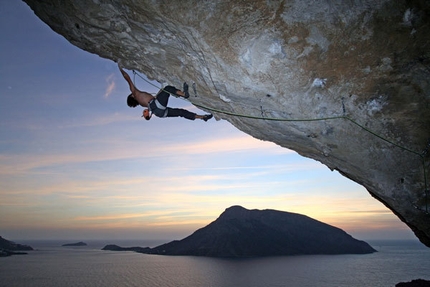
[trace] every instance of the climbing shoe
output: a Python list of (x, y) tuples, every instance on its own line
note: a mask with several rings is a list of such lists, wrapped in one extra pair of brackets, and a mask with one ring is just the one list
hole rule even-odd
[(189, 98), (190, 95), (188, 89), (189, 87), (187, 83), (185, 82), (184, 81), (183, 87), (183, 91), (185, 95), (184, 98)]
[(204, 121), (206, 122), (214, 116), (211, 114), (207, 114), (209, 115), (205, 115), (203, 118)]

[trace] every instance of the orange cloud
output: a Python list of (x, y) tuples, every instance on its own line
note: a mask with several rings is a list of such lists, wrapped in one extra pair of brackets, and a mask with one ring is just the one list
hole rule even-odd
[(29, 172), (33, 169), (61, 164), (61, 165), (111, 160), (155, 158), (158, 154), (167, 157), (179, 156), (184, 157), (191, 155), (200, 154), (239, 152), (255, 150), (256, 154), (260, 149), (266, 153), (292, 153), (294, 152), (286, 149), (281, 149), (272, 143), (260, 141), (245, 135), (241, 136), (220, 138), (216, 140), (210, 139), (193, 143), (178, 143), (167, 145), (154, 142), (149, 146), (142, 148), (142, 142), (128, 142), (114, 137), (99, 139), (90, 144), (99, 146), (96, 150), (85, 148), (79, 151), (75, 151), (71, 154), (64, 153), (58, 154), (32, 154), (10, 155), (0, 155), (0, 174), (9, 175)]

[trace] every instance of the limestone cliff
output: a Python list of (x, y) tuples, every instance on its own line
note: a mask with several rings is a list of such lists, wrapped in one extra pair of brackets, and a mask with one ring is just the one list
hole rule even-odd
[(383, 203), (411, 228), (423, 243), (430, 247), (430, 217), (428, 211), (429, 158), (428, 145), (430, 134), (430, 25), (430, 2), (423, 0), (283, 0), (222, 0), (205, 1), (199, 0), (142, 1), (122, 0), (25, 0), (36, 14), (52, 28), (78, 47), (114, 61), (121, 59), (126, 68), (137, 70), (160, 82), (181, 86), (183, 81), (195, 82), (197, 95), (190, 98), (192, 102), (214, 112), (215, 116), (229, 121), (239, 129), (259, 139), (271, 141), (318, 161), (366, 187), (370, 194)]

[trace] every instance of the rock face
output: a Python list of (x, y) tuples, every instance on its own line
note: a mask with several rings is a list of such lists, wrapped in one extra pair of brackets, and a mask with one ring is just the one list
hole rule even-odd
[(273, 210), (248, 210), (239, 206), (234, 206), (229, 208), (216, 220), (205, 227), (198, 230), (183, 240), (170, 242), (151, 249), (142, 253), (169, 255), (185, 255), (219, 257), (250, 257), (311, 254), (365, 254), (377, 251), (365, 242), (355, 239), (340, 229), (323, 223), (303, 215)]
[(429, 200), (430, 74), (430, 2), (425, 0), (359, 0), (355, 1), (333, 0), (289, 0), (279, 1), (255, 0), (235, 1), (231, 0), (215, 1), (181, 0), (163, 1), (51, 0), (39, 1), (25, 0), (35, 13), (53, 29), (78, 47), (114, 61), (121, 59), (126, 68), (137, 70), (162, 83), (181, 86), (184, 81), (196, 83), (195, 93), (191, 92), (190, 101), (205, 110), (213, 112), (216, 118), (227, 120), (239, 129), (259, 139), (270, 141), (319, 161), (365, 187), (372, 196), (383, 203), (411, 228), (423, 243), (430, 247)]

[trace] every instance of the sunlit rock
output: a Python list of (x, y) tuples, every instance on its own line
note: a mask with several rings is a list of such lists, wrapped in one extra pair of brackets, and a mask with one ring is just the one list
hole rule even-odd
[(429, 158), (428, 147), (430, 132), (430, 36), (429, 29), (430, 1), (374, 0), (346, 1), (342, 0), (238, 1), (212, 1), (186, 0), (159, 1), (53, 0), (37, 1), (25, 0), (39, 17), (73, 44), (85, 50), (115, 61), (121, 58), (126, 68), (135, 69), (160, 82), (181, 86), (184, 81), (197, 84), (190, 100), (208, 111), (214, 109), (216, 118), (227, 120), (239, 129), (259, 139), (270, 141), (319, 161), (365, 187), (371, 195), (383, 203), (411, 228), (423, 243), (430, 247), (430, 217), (428, 213)]

